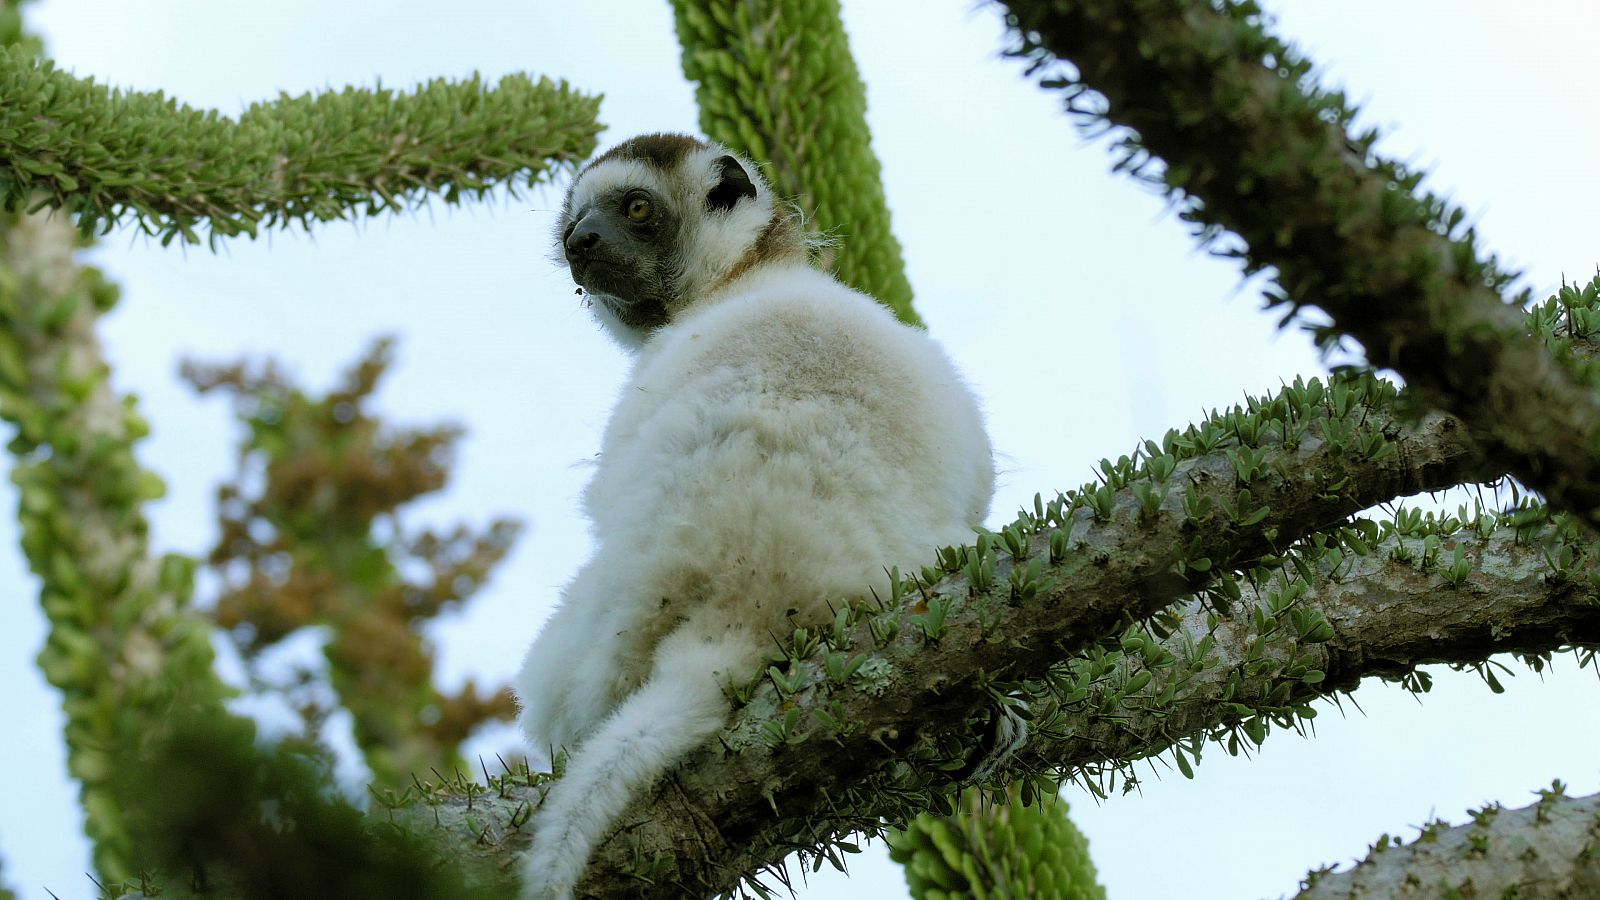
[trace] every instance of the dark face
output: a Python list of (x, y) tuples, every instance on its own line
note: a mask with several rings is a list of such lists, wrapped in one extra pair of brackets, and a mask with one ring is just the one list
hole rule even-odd
[(677, 256), (679, 221), (664, 198), (642, 187), (623, 188), (598, 196), (584, 208), (572, 211), (572, 217), (561, 233), (562, 250), (574, 280), (624, 324), (642, 330), (652, 330), (666, 323), (673, 292), (673, 278), (679, 267)]

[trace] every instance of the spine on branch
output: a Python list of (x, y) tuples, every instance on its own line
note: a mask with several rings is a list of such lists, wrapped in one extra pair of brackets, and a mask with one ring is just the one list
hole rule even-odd
[(701, 128), (707, 136), (756, 160), (772, 163), (771, 179), (779, 195), (797, 201), (811, 227), (837, 239), (828, 261), (839, 280), (878, 299), (907, 324), (919, 325), (899, 243), (892, 233), (878, 159), (871, 147), (864, 86), (851, 53), (836, 0), (672, 0), (685, 77), (695, 83)]
[(195, 244), (203, 225), (212, 239), (257, 234), (259, 228), (330, 221), (401, 210), (432, 194), (454, 204), (463, 196), (481, 196), (496, 185), (535, 181), (590, 156), (596, 144), (598, 98), (583, 96), (564, 84), (515, 73), (490, 86), (475, 75), (458, 83), (440, 78), (407, 93), (379, 87), (280, 98), (251, 106), (235, 120), (209, 110), (195, 110), (159, 93), (124, 92), (69, 75), (22, 48), (0, 49), (0, 205), (11, 211), (52, 207), (71, 212), (84, 232), (109, 228), (126, 219), (166, 242), (178, 237)]
[(1184, 200), (1182, 213), (1208, 241), (1230, 231), (1244, 242), (1224, 252), (1242, 258), (1248, 273), (1272, 269), (1279, 285), (1268, 301), (1293, 308), (1314, 304), (1332, 317), (1332, 330), (1361, 340), (1371, 364), (1398, 371), (1425, 400), (1461, 418), (1504, 469), (1543, 493), (1553, 505), (1600, 527), (1600, 396), (1594, 384), (1526, 336), (1520, 310), (1501, 295), (1512, 279), (1481, 255), (1463, 212), (1438, 198), (1416, 193), (1422, 174), (1374, 154), (1377, 131), (1349, 134), (1355, 112), (1342, 95), (1317, 89), (1310, 64), (1264, 29), (1264, 14), (1253, 0), (1010, 0), (1005, 5), (1018, 42), (1014, 51), (1048, 72), (1045, 84), (1062, 91), (1072, 112), (1093, 130), (1121, 127), (1117, 168), (1135, 173)]

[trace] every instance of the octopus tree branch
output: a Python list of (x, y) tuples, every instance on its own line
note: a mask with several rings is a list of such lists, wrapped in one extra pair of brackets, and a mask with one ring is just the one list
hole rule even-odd
[[(1198, 758), (1200, 744), (1207, 739), (1230, 749), (1259, 745), (1274, 726), (1296, 728), (1309, 703), (1332, 692), (1353, 690), (1364, 678), (1406, 679), (1422, 663), (1477, 665), (1497, 653), (1515, 652), (1539, 656), (1564, 646), (1600, 647), (1600, 547), (1587, 543), (1587, 535), (1534, 534), (1490, 517), (1455, 530), (1421, 526), (1404, 533), (1391, 523), (1388, 535), (1359, 554), (1349, 545), (1303, 549), (1302, 565), (1285, 567), (1272, 579), (1245, 590), (1241, 609), (1222, 619), (1197, 602), (1189, 604), (1175, 633), (1161, 641), (1131, 631), (1116, 654), (1077, 657), (1060, 674), (1059, 693), (1078, 699), (1053, 712), (1053, 731), (1029, 750), (1039, 764), (1093, 777), (1126, 770), (1130, 762), (1170, 750)], [(1294, 623), (1308, 616), (1329, 626), (1307, 634)]]
[(1409, 845), (1383, 835), (1357, 866), (1339, 874), (1326, 869), (1311, 874), (1297, 900), (1373, 900), (1405, 896), (1480, 897), (1514, 897), (1520, 900), (1562, 900), (1600, 895), (1600, 794), (1577, 798), (1565, 796), (1559, 781), (1533, 805), (1510, 811), (1494, 805), (1472, 812), (1473, 822), (1451, 827), (1438, 820), (1425, 826)]
[(165, 490), (160, 478), (140, 465), (134, 447), (148, 430), (133, 401), (114, 392), (95, 330), (100, 315), (114, 304), (118, 291), (97, 271), (74, 260), (81, 238), (62, 214), (43, 212), (18, 215), (0, 213), (0, 417), (16, 432), (9, 442), (11, 479), (17, 484), (21, 548), (35, 577), (50, 632), (37, 660), (46, 679), (63, 694), (68, 770), (80, 782), (86, 832), (94, 841), (94, 865), (105, 880), (120, 880), (136, 873), (134, 814), (113, 792), (112, 781), (122, 755), (135, 755), (167, 731), (172, 718), (193, 714), (248, 733), (252, 726), (224, 709), (229, 690), (214, 674), (210, 627), (189, 609), (195, 563), (188, 558), (152, 553), (145, 505)]
[(778, 194), (799, 204), (809, 228), (844, 239), (820, 247), (821, 263), (847, 284), (876, 298), (907, 324), (919, 325), (900, 245), (892, 232), (879, 161), (873, 149), (866, 114), (866, 91), (850, 49), (837, 0), (674, 0), (673, 6), (685, 77), (695, 83), (701, 127), (710, 138), (773, 166), (769, 174)]
[[(1347, 131), (1355, 114), (1342, 96), (1315, 88), (1310, 65), (1264, 29), (1260, 7), (1246, 0), (1064, 0), (1008, 0), (1006, 7), (1019, 44), (1015, 51), (1051, 73), (1045, 84), (1064, 90), (1070, 108), (1095, 129), (1125, 128), (1118, 168), (1143, 174), (1184, 201), (1183, 214), (1208, 240), (1230, 231), (1245, 243), (1235, 251), (1250, 272), (1273, 268), (1282, 291), (1268, 299), (1295, 307), (1314, 304), (1330, 315), (1335, 330), (1359, 339), (1373, 365), (1395, 369), (1431, 403), (1460, 417), (1506, 470), (1544, 494), (1554, 506), (1600, 526), (1600, 398), (1591, 379), (1554, 357), (1523, 332), (1521, 311), (1499, 293), (1512, 279), (1480, 258), (1463, 213), (1437, 198), (1414, 193), (1422, 175), (1373, 154), (1376, 130), (1352, 138)], [(1064, 73), (1057, 59), (1070, 61), (1075, 72)]]
[(67, 209), (87, 232), (130, 219), (148, 233), (195, 243), (202, 223), (213, 240), (242, 234), (254, 237), (259, 227), (331, 221), (404, 208), (430, 194), (453, 204), (464, 196), (481, 196), (496, 185), (536, 181), (586, 158), (596, 146), (598, 98), (579, 94), (565, 83), (514, 73), (489, 86), (476, 75), (458, 82), (439, 78), (408, 92), (350, 88), (253, 104), (236, 119), (182, 105), (158, 93), (120, 91), (66, 74), (24, 48), (0, 50), (0, 206), (13, 211), (25, 206)]

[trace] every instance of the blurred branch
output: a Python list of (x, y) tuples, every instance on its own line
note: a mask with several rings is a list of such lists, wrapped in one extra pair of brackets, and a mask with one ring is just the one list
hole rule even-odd
[(115, 302), (116, 290), (96, 270), (74, 263), (79, 235), (59, 214), (0, 216), (0, 415), (17, 430), (8, 447), (15, 458), (11, 477), (19, 489), (23, 552), (41, 583), (40, 601), (49, 620), (49, 637), (38, 658), (45, 677), (63, 693), (69, 771), (78, 779), (97, 870), (109, 881), (132, 874), (124, 807), (109, 794), (108, 780), (117, 765), (163, 735), (172, 718), (200, 714), (249, 732), (249, 723), (230, 717), (221, 704), (227, 692), (213, 672), (209, 625), (188, 610), (195, 563), (180, 556), (151, 557), (144, 503), (164, 493), (160, 478), (138, 465), (133, 445), (148, 432), (131, 399), (114, 395), (94, 330), (98, 316)]
[(952, 900), (964, 897), (1054, 900), (1107, 900), (1088, 850), (1088, 841), (1070, 819), (1068, 803), (1057, 795), (1055, 782), (1046, 780), (1035, 796), (1015, 785), (996, 798), (971, 788), (964, 792), (957, 810), (949, 815), (922, 814), (890, 837), (890, 857), (904, 866), (912, 900)]
[[(73, 256), (85, 243), (63, 215), (0, 213), (0, 416), (16, 430), (6, 449), (15, 457), (10, 475), (18, 490), (22, 550), (40, 584), (40, 601), (48, 621), (48, 636), (37, 660), (46, 679), (62, 693), (69, 772), (78, 780), (96, 870), (109, 882), (133, 874), (129, 810), (116, 798), (111, 780), (119, 763), (166, 738), (174, 718), (205, 716), (221, 731), (249, 737), (251, 724), (228, 714), (221, 703), (228, 692), (213, 672), (209, 625), (189, 611), (194, 562), (177, 555), (151, 556), (143, 504), (163, 494), (161, 479), (138, 464), (133, 447), (148, 431), (131, 398), (115, 395), (95, 332), (98, 317), (115, 303), (118, 291), (96, 269), (77, 264)], [(21, 0), (0, 1), (0, 55), (28, 65), (42, 44), (22, 30)], [(0, 90), (0, 108), (15, 98)], [(20, 189), (0, 178), (7, 192)]]
[[(355, 738), (378, 785), (410, 785), (414, 776), (453, 772), (465, 765), (458, 746), (483, 721), (511, 718), (516, 708), (506, 687), (482, 695), (473, 681), (453, 696), (434, 687), (434, 655), (421, 633), (422, 625), (476, 593), (509, 550), (521, 525), (500, 519), (480, 534), (459, 526), (447, 534), (402, 534), (397, 509), (445, 486), (460, 429), (450, 425), (421, 429), (393, 429), (369, 411), (368, 403), (392, 361), (392, 341), (378, 340), (326, 397), (314, 397), (294, 385), (274, 366), (184, 364), (183, 376), (201, 392), (227, 391), (246, 429), (235, 480), (219, 488), (220, 537), (209, 559), (225, 585), (214, 615), (236, 643), (259, 684), (289, 693), (305, 723), (306, 739), (313, 744), (332, 707), (317, 695), (323, 681), (331, 684), (337, 704), (353, 715)], [(259, 663), (262, 652), (298, 631), (326, 628), (327, 674), (306, 673), (298, 684), (273, 686)]]
[(143, 876), (123, 892), (107, 891), (106, 896), (140, 900), (151, 897), (224, 897), (230, 900), (281, 900), (285, 898), (384, 898), (388, 900), (500, 900), (511, 895), (509, 887), (469, 886), (457, 864), (432, 858), (416, 835), (357, 810), (327, 787), (331, 779), (324, 757), (305, 756), (279, 748), (264, 750), (201, 719), (177, 723), (172, 734), (117, 771), (117, 789), (134, 811), (139, 859), (163, 877)]

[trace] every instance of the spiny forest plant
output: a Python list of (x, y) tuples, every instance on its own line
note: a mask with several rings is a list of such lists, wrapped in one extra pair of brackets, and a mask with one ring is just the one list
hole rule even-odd
[[(1290, 318), (1315, 305), (1331, 319), (1322, 336), (1354, 336), (1374, 363), (1400, 371), (1404, 391), (1360, 368), (1298, 381), (1102, 461), (1095, 482), (1043, 496), (1004, 528), (940, 550), (917, 572), (894, 572), (890, 595), (841, 606), (831, 626), (775, 636), (781, 656), (756, 683), (735, 686), (734, 720), (626, 815), (598, 852), (579, 893), (634, 897), (769, 891), (785, 861), (842, 864), (857, 834), (952, 815), (963, 792), (1069, 778), (1107, 797), (1137, 784), (1133, 763), (1164, 760), (1184, 776), (1211, 750), (1250, 753), (1277, 733), (1307, 730), (1315, 703), (1353, 691), (1364, 679), (1389, 679), (1422, 693), (1425, 662), (1476, 670), (1495, 688), (1503, 653), (1538, 671), (1565, 653), (1583, 667), (1600, 667), (1600, 281), (1567, 285), (1542, 305), (1506, 295), (1511, 279), (1479, 246), (1458, 209), (1418, 190), (1420, 174), (1374, 153), (1376, 134), (1350, 134), (1354, 111), (1242, 0), (1013, 0), (1011, 49), (1094, 133), (1112, 133), (1118, 167), (1171, 194), (1199, 237), (1252, 272), (1272, 272), (1269, 297)], [(52, 643), (41, 663), (66, 697), (75, 770), (104, 872), (128, 872), (128, 817), (148, 803), (131, 794), (126, 813), (107, 795), (96, 751), (152, 725), (173, 768), (194, 767), (152, 708), (225, 723), (202, 624), (183, 608), (190, 563), (144, 559), (139, 504), (156, 490), (125, 452), (137, 431), (92, 353), (93, 315), (110, 293), (81, 270), (40, 262), (68, 258), (71, 241), (56, 236), (44, 251), (25, 226), (43, 219), (12, 216), (0, 308), (0, 407), (17, 431), (25, 549), (43, 582)], [(835, 4), (676, 6), (686, 73), (697, 82), (707, 132), (759, 157), (812, 133), (858, 150), (772, 163), (816, 222), (843, 244), (888, 218), (831, 204), (878, 193), (863, 124), (795, 119), (824, 87), (860, 85), (843, 49)], [(0, 56), (0, 75), (27, 92), (0, 92), (1, 182), (10, 205), (67, 210), (86, 231), (123, 216), (167, 237), (250, 233), (254, 225), (339, 217), (292, 190), (264, 199), (228, 185), (262, 174), (226, 171), (200, 192), (167, 168), (131, 187), (101, 164), (76, 129), (40, 130), (40, 117), (89, 124), (122, 108), (178, 133), (194, 118), (160, 102), (125, 107), (16, 51)], [(1479, 810), (1471, 824), (1427, 827), (1416, 842), (1383, 840), (1347, 887), (1326, 871), (1308, 876), (1307, 891), (1366, 890), (1355, 881), (1436, 884), (1447, 895), (1579, 896), (1593, 882), (1594, 799), (1566, 797), (1558, 785), (1525, 811)], [(508, 856), (525, 848), (542, 787), (559, 774), (515, 770), (477, 782), (458, 777), (385, 794), (364, 823), (337, 816), (339, 840), (374, 828), (427, 834), (422, 853), (503, 885)], [(540, 154), (500, 173), (541, 174), (592, 150), (593, 118), (552, 116)], [(388, 207), (381, 159), (351, 154), (365, 170), (327, 196), (357, 212)], [(189, 875), (216, 856), (184, 829), (140, 854), (165, 870)], [(865, 274), (838, 263), (842, 276), (893, 301), (894, 265), (881, 242), (863, 241)], [(1483, 484), (1487, 501), (1432, 515), (1392, 504), (1418, 492)], [(84, 564), (109, 539), (135, 536), (135, 553), (108, 569)], [(418, 191), (469, 192), (489, 174), (407, 182)], [(785, 113), (738, 134), (739, 103)], [(383, 115), (340, 120), (386, 135)], [(174, 685), (198, 685), (201, 697), (173, 706)], [(462, 101), (465, 112), (495, 118), (495, 104)], [(158, 662), (151, 671), (113, 664), (121, 658)]]
[(878, 162), (866, 123), (866, 96), (840, 16), (839, 0), (672, 0), (684, 74), (695, 85), (702, 131), (711, 138), (755, 160), (771, 163), (770, 180), (778, 194), (796, 201), (811, 228), (835, 239), (824, 250), (823, 264), (847, 284), (876, 298), (909, 324), (919, 324), (897, 239), (893, 235)]
[(964, 792), (958, 812), (946, 816), (922, 815), (913, 820), (906, 830), (891, 834), (891, 858), (904, 865), (913, 900), (1024, 900), (1105, 900), (1106, 892), (1097, 882), (1086, 839), (1068, 817), (1068, 807), (1051, 785), (1028, 800), (1017, 786), (992, 797), (973, 789)]
[(477, 74), (458, 82), (440, 78), (409, 92), (354, 89), (279, 98), (251, 106), (235, 120), (210, 110), (195, 110), (157, 93), (121, 91), (68, 75), (24, 45), (1, 50), (0, 54), (0, 206), (12, 212), (47, 205), (70, 213), (85, 235), (126, 222), (166, 242), (198, 243), (205, 228), (212, 248), (228, 236), (256, 237), (263, 229), (302, 226), (406, 210), (433, 196), (452, 204), (485, 197), (493, 187), (534, 182), (586, 158), (594, 150), (596, 101), (561, 83), (514, 73), (489, 86)]
[[(219, 487), (220, 536), (208, 559), (224, 586), (211, 615), (233, 640), (249, 668), (253, 687), (285, 693), (304, 722), (304, 738), (315, 744), (327, 718), (339, 707), (351, 713), (355, 739), (378, 786), (407, 786), (417, 774), (452, 772), (467, 766), (457, 751), (461, 742), (484, 721), (511, 719), (516, 707), (506, 686), (481, 694), (473, 680), (448, 696), (434, 686), (434, 656), (419, 629), (434, 617), (469, 600), (509, 550), (521, 526), (504, 518), (478, 534), (461, 525), (444, 534), (425, 529), (409, 534), (399, 520), (400, 507), (445, 487), (460, 429), (452, 426), (400, 430), (387, 426), (369, 410), (369, 400), (393, 361), (391, 341), (380, 340), (345, 374), (342, 384), (324, 396), (313, 396), (293, 385), (275, 364), (184, 365), (182, 374), (199, 392), (227, 392), (246, 431), (234, 480)], [(326, 677), (314, 670), (276, 676), (263, 661), (265, 651), (306, 630), (325, 631)], [(333, 690), (331, 702), (317, 688), (325, 681)]]
[[(132, 398), (115, 395), (95, 334), (97, 318), (114, 306), (119, 292), (99, 271), (75, 261), (92, 233), (127, 217), (152, 234), (196, 240), (201, 226), (215, 237), (391, 209), (432, 194), (455, 203), (501, 183), (513, 187), (570, 167), (594, 149), (596, 100), (551, 83), (512, 79), (498, 88), (437, 82), (434, 89), (398, 99), (385, 92), (284, 99), (236, 122), (151, 95), (119, 93), (60, 72), (38, 57), (42, 45), (22, 30), (22, 0), (3, 0), (0, 11), (0, 276), (0, 414), (13, 429), (11, 477), (18, 487), (23, 551), (36, 577), (50, 630), (38, 664), (63, 697), (69, 770), (78, 781), (96, 869), (111, 894), (146, 867), (134, 857), (139, 794), (119, 793), (113, 779), (127, 758), (162, 759), (175, 731), (200, 723), (236, 748), (254, 727), (223, 707), (231, 692), (213, 672), (212, 627), (190, 608), (196, 561), (150, 552), (145, 504), (164, 493), (162, 479), (140, 466), (133, 448), (149, 431)], [(168, 858), (146, 843), (139, 857)], [(314, 145), (335, 151), (326, 157), (303, 152)]]
[[(157, 747), (177, 719), (204, 718), (220, 728), (250, 729), (222, 707), (228, 691), (214, 673), (209, 626), (190, 611), (194, 561), (150, 551), (144, 504), (165, 492), (160, 478), (140, 465), (133, 450), (149, 430), (132, 398), (115, 394), (95, 333), (96, 319), (115, 304), (119, 292), (100, 272), (73, 259), (86, 242), (68, 218), (56, 212), (0, 212), (0, 414), (11, 428), (11, 478), (18, 491), (23, 553), (39, 582), (39, 600), (50, 626), (38, 663), (46, 679), (62, 693), (70, 774), (77, 778), (96, 869), (109, 879), (120, 879), (134, 870), (127, 812), (115, 796), (111, 779), (119, 761)], [(0, 6), (0, 50), (9, 59), (30, 59), (40, 46), (21, 29), (20, 2), (9, 0)]]

